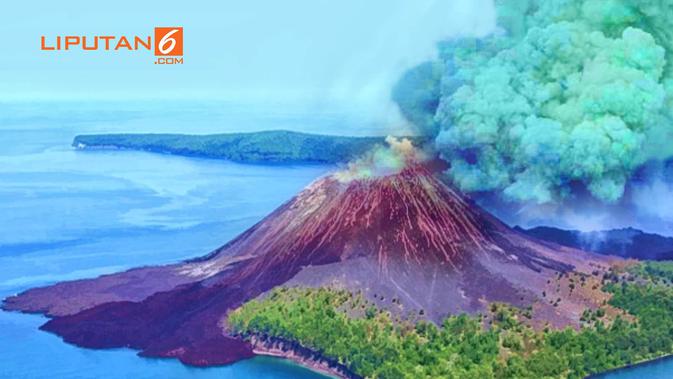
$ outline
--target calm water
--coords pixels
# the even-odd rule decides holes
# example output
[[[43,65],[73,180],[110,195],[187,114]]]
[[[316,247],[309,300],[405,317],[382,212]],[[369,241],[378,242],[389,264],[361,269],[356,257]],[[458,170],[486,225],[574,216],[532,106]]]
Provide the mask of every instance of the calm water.
[[[175,157],[133,152],[77,152],[68,147],[73,136],[82,133],[125,132],[168,132],[201,133],[270,129],[290,129],[323,133],[361,135],[386,134],[386,127],[376,123],[365,123],[354,113],[315,112],[281,107],[264,108],[204,105],[172,106],[168,116],[161,104],[109,104],[104,106],[87,104],[0,104],[0,298],[29,288],[65,280],[96,276],[142,265],[166,263],[202,255],[217,247],[256,222],[307,184],[333,168],[322,166],[267,166],[241,165],[220,161]],[[64,343],[57,337],[36,329],[46,320],[39,316],[0,312],[0,378],[219,378],[318,379],[322,376],[282,360],[267,358],[257,358],[225,367],[199,369],[186,367],[174,360],[143,359],[126,349],[100,351],[81,349]],[[610,379],[671,378],[673,371],[673,359],[605,376]]]
[[[259,166],[131,152],[77,152],[69,147],[73,135],[86,132],[127,131],[163,131],[168,126],[159,115],[149,113],[61,110],[52,114],[34,112],[28,106],[0,115],[0,298],[29,288],[63,280],[95,276],[141,265],[164,263],[202,255],[217,247],[256,222],[307,184],[331,168],[324,166]],[[81,349],[64,343],[57,337],[36,329],[46,320],[39,316],[0,312],[0,378],[250,378],[324,378],[317,374],[282,360],[267,358],[256,358],[226,367],[203,369],[188,368],[173,360],[144,359],[125,349],[102,351]],[[239,123],[230,115],[231,124],[218,115],[200,116],[195,112],[184,121],[195,132],[225,131]],[[286,128],[295,115],[278,114],[278,125]],[[312,120],[318,126],[335,122],[323,115]],[[273,118],[259,121],[260,128],[273,127]],[[213,122],[198,121],[199,117],[211,117]],[[243,120],[250,118],[244,114],[237,117]]]
[[[633,368],[625,369],[609,373],[610,374],[599,375],[593,376],[592,379],[668,379],[673,378],[673,358],[668,358],[660,360],[651,363],[647,363]]]

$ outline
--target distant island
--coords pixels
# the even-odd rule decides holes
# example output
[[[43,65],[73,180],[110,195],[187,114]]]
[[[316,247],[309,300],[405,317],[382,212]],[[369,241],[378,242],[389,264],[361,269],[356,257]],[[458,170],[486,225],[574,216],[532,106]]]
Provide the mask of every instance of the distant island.
[[[79,135],[74,138],[73,146],[79,149],[89,150],[108,149],[126,149],[178,155],[230,160],[247,163],[322,163],[329,164],[346,162],[364,153],[377,144],[383,144],[386,137],[354,137],[311,134],[280,130],[245,133],[214,134],[208,135],[162,134],[115,134]],[[416,146],[424,144],[429,140],[424,137],[409,137]]]

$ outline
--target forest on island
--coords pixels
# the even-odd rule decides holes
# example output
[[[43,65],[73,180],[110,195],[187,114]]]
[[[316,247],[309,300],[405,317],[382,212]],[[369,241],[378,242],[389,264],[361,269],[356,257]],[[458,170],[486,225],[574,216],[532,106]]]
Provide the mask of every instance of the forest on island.
[[[673,262],[646,262],[634,266],[623,272],[613,272],[603,276],[603,289],[613,295],[609,303],[632,316],[608,320],[603,309],[584,311],[582,328],[557,330],[548,327],[538,331],[527,325],[526,320],[535,317],[530,308],[519,309],[503,304],[493,303],[483,315],[456,315],[447,317],[440,325],[417,319],[402,319],[374,306],[359,293],[325,288],[278,288],[263,298],[250,301],[230,314],[228,320],[231,328],[245,338],[255,335],[281,338],[294,341],[344,365],[357,374],[369,378],[578,378],[673,353]]]

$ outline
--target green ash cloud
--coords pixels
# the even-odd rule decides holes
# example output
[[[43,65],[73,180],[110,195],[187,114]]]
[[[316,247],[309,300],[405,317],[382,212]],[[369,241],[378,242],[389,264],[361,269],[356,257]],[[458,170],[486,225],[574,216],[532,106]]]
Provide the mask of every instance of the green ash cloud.
[[[506,199],[540,204],[561,202],[571,194],[573,185],[582,184],[593,197],[607,203],[617,202],[623,196],[625,186],[636,169],[648,161],[670,158],[673,154],[673,125],[671,118],[673,99],[673,0],[580,0],[510,1],[496,1],[500,31],[486,38],[445,42],[439,45],[439,60],[421,65],[405,74],[393,91],[393,97],[406,117],[426,134],[434,135],[437,148],[451,164],[448,174],[456,185],[466,192],[495,191],[502,193]]]

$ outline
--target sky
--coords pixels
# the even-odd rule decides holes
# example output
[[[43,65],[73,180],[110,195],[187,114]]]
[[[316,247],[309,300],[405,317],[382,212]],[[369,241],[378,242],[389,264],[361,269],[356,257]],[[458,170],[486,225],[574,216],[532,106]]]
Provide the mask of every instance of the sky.
[[[495,11],[491,0],[261,0],[153,1],[121,0],[105,3],[83,0],[42,1],[4,1],[0,10],[0,45],[4,53],[0,62],[0,102],[29,101],[91,100],[97,104],[110,100],[132,101],[176,99],[181,104],[182,100],[271,101],[298,99],[305,106],[313,107],[316,102],[324,102],[323,107],[340,111],[332,102],[360,106],[388,128],[398,130],[403,122],[390,98],[390,89],[404,71],[435,56],[437,41],[469,35],[483,36],[495,29]],[[155,26],[183,26],[185,35],[183,65],[163,66],[153,64],[154,58],[150,52],[53,52],[40,50],[40,36],[73,35],[150,35]],[[634,188],[633,200],[641,210],[649,210],[647,223],[665,225],[672,234],[669,207],[657,206],[673,193],[673,184],[664,179]],[[17,108],[4,108],[0,116],[0,128],[16,126],[7,120],[55,117],[56,124],[67,124],[53,107],[39,105],[16,113]],[[566,218],[575,228],[594,229],[612,222],[626,223],[633,215],[617,220],[612,212],[591,211],[592,217],[583,214]],[[139,102],[129,113],[166,106],[164,102]],[[186,119],[173,116],[176,127],[193,126],[195,117]],[[235,120],[216,119],[217,123],[241,127],[242,115]],[[296,118],[289,117],[283,126],[298,128]],[[82,113],[79,101],[75,112],[62,111],[68,117]],[[147,124],[146,118],[141,118],[132,130]],[[202,108],[195,108],[185,113],[198,115]],[[109,107],[100,114],[110,114]],[[219,113],[231,112],[229,107]]]
[[[208,99],[277,98],[323,98],[348,101],[381,103],[388,100],[390,89],[403,70],[434,56],[436,41],[458,35],[483,35],[493,29],[494,11],[490,0],[293,0],[137,1],[125,0],[103,3],[88,0],[38,1],[4,1],[0,15],[0,45],[5,53],[0,61],[0,100],[27,99],[123,99],[204,98]],[[150,52],[120,52],[40,51],[40,35],[150,35],[155,26],[184,26],[184,64],[179,66],[156,66]]]

